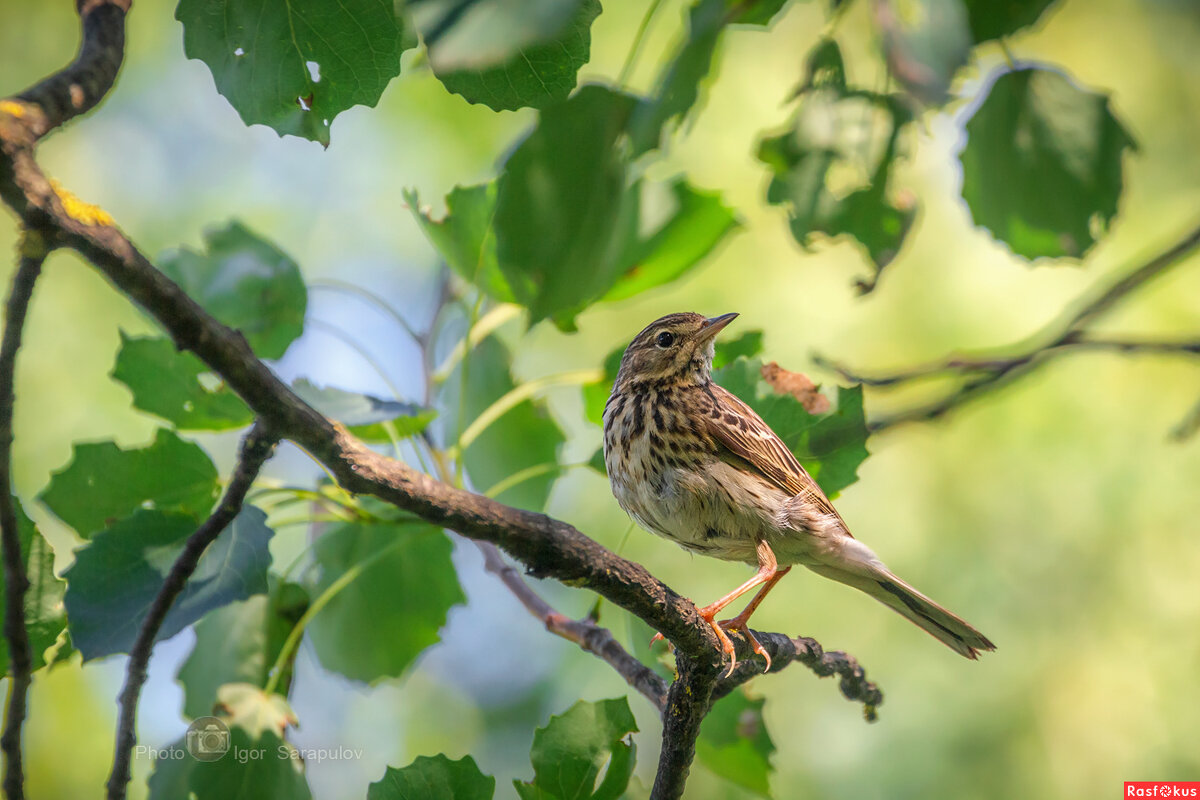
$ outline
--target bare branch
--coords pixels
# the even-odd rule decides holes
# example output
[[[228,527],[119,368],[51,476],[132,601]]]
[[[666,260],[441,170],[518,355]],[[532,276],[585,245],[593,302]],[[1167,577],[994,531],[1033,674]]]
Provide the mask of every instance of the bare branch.
[[[130,777],[130,762],[132,750],[136,742],[136,712],[141,689],[146,679],[148,662],[158,633],[171,607],[195,570],[203,553],[229,525],[241,510],[247,493],[279,440],[257,424],[245,435],[237,465],[222,499],[212,513],[188,539],[182,551],[173,564],[147,613],[131,651],[126,671],[126,678],[119,700],[120,710],[113,767],[107,786],[108,800],[123,800]]]
[[[866,679],[865,671],[853,657],[841,651],[825,651],[817,641],[808,637],[791,638],[779,633],[762,633],[754,631],[756,638],[771,655],[772,661],[771,673],[776,673],[793,663],[803,664],[819,677],[839,676],[839,689],[848,700],[862,703],[865,720],[873,723],[877,718],[877,707],[883,703],[883,695],[876,685]],[[746,663],[740,662],[731,675],[721,678],[713,689],[712,698],[714,702],[749,680],[763,673],[757,664],[752,660]]]
[[[495,574],[531,614],[542,621],[548,631],[576,644],[586,651],[593,653],[608,663],[634,688],[646,697],[661,713],[665,708],[668,688],[666,682],[653,671],[626,651],[608,630],[587,619],[573,620],[557,611],[528,585],[516,569],[504,560],[498,549],[492,543],[475,541],[484,558],[485,569]]]
[[[695,751],[695,745],[703,719],[710,709],[712,692],[716,684],[719,667],[709,659],[697,660],[683,653],[677,653],[677,677],[669,689],[666,707],[663,712],[662,746],[655,780],[651,794],[652,800],[676,800],[682,797]]]
[[[5,587],[4,635],[7,642],[11,665],[9,699],[0,747],[5,761],[3,783],[4,794],[11,800],[20,800],[24,797],[21,733],[25,717],[27,693],[31,681],[32,652],[24,615],[24,597],[29,584],[22,552],[12,485],[11,464],[15,391],[15,362],[21,345],[24,323],[34,287],[48,250],[41,235],[33,231],[26,231],[21,246],[21,255],[6,306],[5,326],[0,351],[0,531],[2,535]]]
[[[873,387],[893,388],[931,379],[955,379],[959,381],[951,390],[935,401],[870,422],[869,428],[874,431],[907,422],[935,420],[968,401],[1002,387],[1031,372],[1056,357],[1079,350],[1107,350],[1129,353],[1175,353],[1188,356],[1200,354],[1200,340],[1160,341],[1135,338],[1113,338],[1089,335],[1088,327],[1131,294],[1163,274],[1200,248],[1200,229],[1198,225],[1176,243],[1077,305],[1021,343],[972,356],[956,356],[940,361],[883,375],[864,374],[818,355],[814,359],[821,365],[837,372],[846,380]]]

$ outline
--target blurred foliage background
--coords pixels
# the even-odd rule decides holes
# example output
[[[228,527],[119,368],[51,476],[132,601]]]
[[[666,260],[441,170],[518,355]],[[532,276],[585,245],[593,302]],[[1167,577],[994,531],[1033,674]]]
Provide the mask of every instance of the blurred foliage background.
[[[794,572],[755,616],[756,627],[807,635],[857,656],[887,693],[879,724],[868,727],[832,686],[796,669],[752,683],[776,748],[771,784],[777,797],[1100,797],[1131,779],[1195,779],[1200,773],[1200,522],[1196,512],[1200,441],[1170,442],[1168,434],[1200,397],[1200,373],[1187,357],[1080,352],[937,423],[896,427],[869,439],[870,456],[837,504],[850,525],[893,569],[988,633],[999,652],[968,665],[864,596]],[[815,352],[877,372],[1020,340],[1054,317],[1071,299],[1165,247],[1196,222],[1199,205],[1200,13],[1190,0],[1063,0],[1006,45],[1016,59],[1057,63],[1081,85],[1111,93],[1111,108],[1139,145],[1127,158],[1118,217],[1084,261],[1027,263],[974,225],[959,195],[963,100],[919,118],[907,159],[898,161],[891,180],[917,200],[919,211],[902,251],[866,296],[854,284],[872,273],[858,246],[842,241],[800,250],[780,209],[765,202],[769,169],[754,156],[762,134],[784,128],[793,112],[784,102],[803,76],[803,60],[827,22],[823,3],[793,2],[766,32],[738,28],[726,35],[700,111],[651,170],[657,179],[682,173],[736,210],[744,226],[700,268],[662,289],[584,310],[574,334],[512,320],[501,329],[523,379],[595,366],[654,317],[677,310],[742,313],[737,325],[764,330],[764,358],[830,382],[811,360]],[[329,148],[241,123],[202,62],[186,60],[171,3],[140,2],[129,17],[127,60],[117,86],[101,108],[40,147],[41,164],[80,197],[102,205],[150,255],[181,245],[200,247],[203,229],[236,218],[288,251],[309,280],[331,277],[368,287],[424,326],[438,289],[438,261],[401,196],[411,186],[435,211],[451,186],[485,181],[536,118],[532,109],[497,113],[447,93],[413,50],[375,110],[357,106],[335,120]],[[425,754],[472,755],[507,797],[509,778],[527,778],[532,730],[573,703],[630,693],[608,666],[547,633],[483,570],[476,550],[457,541],[454,557],[469,602],[453,611],[441,639],[406,677],[368,688],[322,670],[307,647],[300,652],[293,693],[299,747],[361,747],[362,758],[308,764],[314,797],[357,798],[385,769]],[[151,334],[155,327],[74,254],[53,255],[32,307],[17,378],[16,491],[32,499],[71,455],[71,442],[112,438],[129,447],[151,440],[156,422],[130,408],[128,391],[109,377],[121,334]],[[108,772],[123,657],[80,665],[77,657],[35,679],[26,731],[30,796],[73,797],[97,792]],[[547,511],[647,567],[681,593],[705,602],[744,577],[739,567],[693,556],[630,526],[600,475],[577,468],[556,481]],[[0,90],[11,93],[62,66],[77,48],[73,4],[0,0]],[[420,393],[418,353],[390,319],[350,296],[313,291],[307,313],[360,341],[403,392]],[[1194,337],[1200,314],[1200,259],[1193,257],[1104,321],[1106,331]],[[312,324],[277,366],[282,374],[386,396],[388,383],[328,328]],[[139,720],[141,743],[161,747],[181,735],[183,695],[173,676],[195,640],[189,629],[156,650]],[[616,77],[645,8],[643,3],[609,0],[592,27],[592,50],[579,79]],[[866,0],[850,4],[836,31],[851,75],[859,85],[885,87]],[[599,443],[599,428],[587,422],[577,387],[547,389],[551,412],[567,433],[563,462],[586,462]],[[645,91],[682,34],[686,4],[665,0],[628,85]],[[652,706],[631,694],[639,725],[637,778],[651,783],[659,729]],[[27,502],[65,570],[78,540],[51,513]],[[968,99],[1005,55],[995,44],[962,73],[951,92]],[[267,472],[290,483],[310,481],[318,472],[302,454],[289,449]],[[743,797],[748,793],[696,766],[688,797]],[[538,588],[566,613],[583,615],[595,598],[548,582]],[[649,633],[607,604],[600,620],[628,643]],[[233,461],[234,435],[197,436],[226,471]],[[130,796],[144,796],[150,760],[139,758]],[[881,416],[898,400],[868,392],[867,413]],[[0,251],[13,252],[16,226],[3,225]]]

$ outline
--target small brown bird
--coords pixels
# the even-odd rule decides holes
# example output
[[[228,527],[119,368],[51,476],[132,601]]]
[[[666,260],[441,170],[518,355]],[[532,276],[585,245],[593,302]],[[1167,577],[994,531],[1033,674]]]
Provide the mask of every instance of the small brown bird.
[[[854,538],[830,501],[781,440],[751,408],[710,379],[715,337],[737,314],[706,318],[694,312],[665,315],[641,331],[627,348],[604,412],[604,454],[613,492],[622,508],[643,527],[694,552],[758,566],[756,575],[700,612],[713,628],[734,668],[736,657],[726,629],[741,632],[770,669],[770,657],[747,628],[748,619],[774,585],[797,563],[819,574],[861,590],[908,619],[963,656],[975,659],[979,650],[993,651],[993,643],[959,617],[944,609],[890,572],[871,550]],[[716,622],[714,617],[740,596],[758,586],[762,587],[742,612],[731,620]]]

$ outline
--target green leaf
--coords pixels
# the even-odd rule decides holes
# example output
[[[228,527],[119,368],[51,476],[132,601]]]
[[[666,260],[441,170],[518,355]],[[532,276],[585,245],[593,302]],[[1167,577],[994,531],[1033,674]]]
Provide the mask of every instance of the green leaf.
[[[420,434],[437,417],[437,412],[411,403],[385,400],[368,395],[351,392],[331,387],[318,387],[302,377],[292,384],[293,391],[302,399],[322,414],[343,424],[355,435],[367,442],[389,441],[389,435],[384,422],[390,422],[399,437],[404,438]]]
[[[740,357],[750,358],[759,354],[762,350],[763,331],[751,330],[743,333],[735,339],[722,340],[717,339],[713,364],[714,369],[718,369]]]
[[[496,256],[496,240],[493,225],[495,210],[497,182],[465,187],[455,187],[446,197],[447,215],[438,222],[421,209],[416,190],[406,190],[404,197],[426,236],[439,254],[457,274],[490,296],[502,302],[514,302],[515,298],[498,264]]]
[[[624,792],[634,765],[635,745],[627,736],[638,730],[626,699],[622,697],[593,703],[580,701],[561,716],[552,717],[546,727],[535,731],[531,754],[535,775],[533,782],[513,781],[518,793],[525,800],[533,798],[552,798],[556,800],[615,800]],[[607,761],[609,765],[608,773],[600,786],[596,786],[597,776]]]
[[[566,438],[541,401],[529,400],[520,403],[501,416],[472,442],[464,454],[464,465],[472,485],[479,491],[486,491],[500,481],[530,467],[557,461],[559,448]],[[444,435],[451,442],[461,430],[494,402],[512,390],[516,384],[510,372],[511,356],[506,346],[494,335],[485,339],[471,352],[467,368],[467,383],[461,425],[458,412],[462,379],[461,364],[444,384],[437,405],[444,410],[442,418]],[[522,482],[500,493],[495,499],[506,504],[532,510],[543,510],[556,474],[552,472]]]
[[[153,443],[140,449],[121,450],[114,442],[74,444],[72,462],[55,474],[39,499],[82,537],[87,538],[113,521],[126,517],[138,509],[151,508],[164,512],[177,511],[197,518],[206,516],[216,501],[219,491],[217,471],[206,453],[198,445],[181,439],[171,431],[159,428]]]
[[[513,151],[499,180],[495,221],[499,265],[517,300],[530,309],[530,324],[561,314],[560,325],[569,328],[575,311],[603,295],[622,273],[621,254],[637,228],[637,197],[626,190],[625,163],[616,146],[635,103],[631,96],[600,86],[584,86],[566,102],[543,109],[537,128]]]
[[[962,0],[884,0],[875,5],[875,17],[881,33],[882,47],[890,73],[911,96],[926,106],[942,105],[950,98],[950,87],[955,74],[968,60],[972,44],[970,28]]]
[[[320,536],[314,547],[314,558],[320,570],[310,595],[326,605],[314,616],[307,630],[322,666],[351,679],[368,683],[401,675],[423,650],[439,641],[439,632],[452,606],[465,602],[450,555],[452,547],[444,532],[432,526],[408,521],[390,524],[343,524]],[[340,580],[345,584],[334,593]]]
[[[721,202],[719,193],[698,191],[681,178],[669,184],[675,207],[665,222],[651,235],[634,243],[623,260],[624,270],[619,280],[603,297],[603,301],[614,301],[627,298],[678,279],[712,252],[728,233],[739,226],[735,213]]]
[[[303,762],[295,748],[269,729],[256,738],[241,726],[232,723],[229,727],[230,750],[218,760],[202,762],[189,755],[184,737],[163,748],[168,757],[158,756],[148,783],[150,800],[260,800],[265,797],[274,800],[311,800],[311,794],[304,776]]]
[[[64,573],[68,586],[65,598],[72,641],[86,660],[112,654],[128,652],[149,609],[186,540],[200,524],[195,516],[142,509],[97,534],[90,543],[77,551],[75,563]],[[267,545],[274,532],[265,525],[266,513],[248,505],[203,553],[196,570],[168,612],[155,640],[166,640],[214,609],[267,590],[267,570],[271,560]]]
[[[1003,74],[993,83],[985,98],[966,125],[967,143],[961,155],[963,174],[962,192],[974,220],[1024,258],[1080,256],[1087,252],[1116,214],[1123,184],[1122,158],[1126,150],[1137,150],[1135,141],[1111,111],[1107,95],[1081,90],[1058,72],[1031,66]]]
[[[302,334],[307,302],[307,291],[296,262],[272,244],[253,233],[236,221],[223,228],[207,230],[204,235],[207,252],[199,253],[185,247],[165,253],[159,260],[159,268],[219,321],[240,331],[260,358],[281,359],[291,342]]]
[[[460,95],[470,103],[482,103],[496,111],[509,110],[525,107],[542,108],[565,99],[575,87],[578,71],[589,59],[591,38],[590,26],[601,11],[600,0],[582,0],[570,21],[554,38],[525,47],[518,48],[505,63],[477,70],[440,71],[435,65],[435,73],[449,91]]]
[[[31,519],[25,513],[19,501],[14,498],[17,527],[24,573],[29,583],[23,599],[25,623],[30,643],[33,671],[61,658],[61,653],[52,654],[48,662],[46,655],[48,650],[55,646],[66,627],[66,617],[63,602],[63,596],[66,584],[54,575],[54,553]],[[7,637],[0,637],[0,677],[8,674],[10,659]],[[5,596],[6,586],[3,571],[0,571],[0,596]]]
[[[687,37],[659,77],[651,97],[638,105],[631,127],[634,155],[639,155],[658,147],[664,128],[681,124],[693,110],[699,98],[702,83],[710,73],[721,35],[728,24],[739,23],[760,26],[768,25],[787,0],[762,0],[747,2],[732,2],[728,0],[697,0],[689,11]]]
[[[184,714],[192,719],[212,713],[218,690],[222,685],[243,682],[262,687],[287,635],[308,607],[308,596],[301,586],[291,583],[274,583],[269,594],[256,594],[244,601],[230,604],[205,615],[195,626],[196,641],[189,656],[180,668],[176,678],[184,689]],[[285,687],[289,684],[285,678],[279,685]]]
[[[180,0],[175,16],[184,26],[184,49],[187,57],[204,61],[212,72],[218,91],[229,101],[247,125],[259,123],[272,127],[278,134],[300,136],[328,146],[330,122],[341,112],[356,105],[375,106],[388,82],[400,72],[401,53],[415,44],[397,4],[373,0]]]
[[[776,749],[766,729],[762,713],[765,699],[749,699],[741,689],[717,702],[703,722],[696,745],[696,759],[716,774],[762,797],[771,797],[768,778],[772,768],[770,760]]]
[[[441,753],[433,757],[420,756],[405,768],[388,767],[384,777],[371,784],[368,789],[367,800],[490,800],[494,796],[495,779],[482,773],[469,755],[457,761],[451,760]]]
[[[575,17],[584,0],[508,0],[409,0],[408,7],[429,53],[430,63],[438,73],[467,70],[478,70],[511,62],[520,52],[557,39]]]
[[[911,110],[897,97],[853,90],[839,91],[835,70],[815,89],[802,88],[803,98],[790,131],[762,140],[757,157],[774,173],[767,194],[768,202],[788,208],[792,234],[801,246],[811,248],[817,233],[832,237],[850,235],[864,247],[874,266],[874,277],[859,284],[865,292],[873,288],[879,272],[895,258],[916,215],[913,201],[889,197],[890,175],[897,153],[900,130],[911,120]],[[835,167],[859,177],[859,188],[831,187],[830,176]],[[869,125],[870,138],[879,140],[864,143],[860,134],[865,120]]]
[[[1056,0],[963,0],[966,9],[973,41],[979,43],[1012,35],[1023,28],[1034,24]]]
[[[133,394],[133,406],[166,420],[182,430],[222,430],[244,427],[253,422],[253,414],[243,401],[222,383],[216,383],[206,365],[191,353],[178,351],[170,340],[164,337],[142,337],[132,338],[121,332],[122,344],[112,374],[113,378],[125,384]],[[207,376],[212,388],[206,385],[201,376]]]
[[[762,363],[756,360],[739,358],[713,374],[714,380],[748,404],[775,432],[827,494],[832,497],[857,480],[857,468],[867,456],[866,441],[868,434],[863,410],[861,386],[838,388],[836,409],[824,414],[810,414],[794,396],[777,392],[762,379]]]

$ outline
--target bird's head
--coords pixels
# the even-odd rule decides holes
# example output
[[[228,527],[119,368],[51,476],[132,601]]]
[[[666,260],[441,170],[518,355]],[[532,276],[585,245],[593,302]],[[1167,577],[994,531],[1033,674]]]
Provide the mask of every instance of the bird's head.
[[[697,313],[686,312],[667,315],[650,324],[638,334],[624,352],[616,383],[618,387],[651,384],[666,386],[688,383],[703,383],[709,379],[714,353],[715,336],[739,314],[733,313],[707,318]]]

